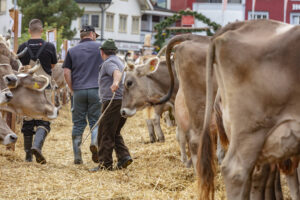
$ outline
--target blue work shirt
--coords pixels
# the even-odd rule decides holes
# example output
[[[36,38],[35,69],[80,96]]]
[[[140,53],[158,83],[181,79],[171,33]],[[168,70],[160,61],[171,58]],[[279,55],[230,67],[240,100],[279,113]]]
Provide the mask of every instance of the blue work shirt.
[[[96,42],[89,38],[87,38],[82,40],[78,45],[69,49],[65,60],[62,68],[67,68],[71,70],[72,86],[73,90],[79,90],[83,89],[98,88],[98,75],[99,71],[98,70],[103,61],[101,56],[99,47],[102,45],[98,42]]]

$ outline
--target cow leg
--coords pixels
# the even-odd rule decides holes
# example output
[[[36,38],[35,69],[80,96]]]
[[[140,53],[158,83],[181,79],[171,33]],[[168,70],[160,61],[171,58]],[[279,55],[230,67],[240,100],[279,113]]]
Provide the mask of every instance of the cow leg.
[[[298,186],[300,192],[300,166],[299,164],[296,170],[297,170],[298,179],[299,183],[299,188]]]
[[[58,89],[56,89],[55,92],[55,106],[58,107],[60,106],[60,99],[59,101],[60,97],[60,93]]]
[[[181,153],[181,160],[188,168],[187,163],[188,165],[187,161],[186,146],[186,143],[187,145],[186,137],[185,133],[178,127],[176,129],[176,138],[179,144]]]
[[[190,152],[191,154],[191,158],[195,172],[198,170],[196,170],[198,157],[197,154],[199,145],[199,141],[200,139],[199,135],[196,134],[194,130],[190,130],[189,133],[188,139]]]
[[[293,173],[291,174],[286,175],[286,178],[288,186],[289,187],[291,196],[293,200],[298,200],[300,199],[299,188],[299,183],[297,170],[293,170]]]
[[[227,194],[227,199],[234,200],[249,200],[250,196],[251,184],[251,176],[256,162],[259,154],[261,152],[264,142],[265,138],[264,137],[265,135],[263,130],[258,131],[250,133],[241,132],[237,133],[232,131],[231,140],[229,147],[221,166],[221,171],[224,178]]]
[[[280,171],[278,167],[277,166],[274,175],[275,173],[275,194],[276,200],[283,200],[283,194],[281,184]]]
[[[151,144],[152,143],[156,142],[156,136],[155,136],[153,123],[151,119],[146,119],[146,121],[148,129],[150,140]]]
[[[283,196],[281,188],[280,177],[279,169],[278,169],[276,165],[272,164],[270,170],[266,184],[265,195],[265,199],[268,200],[283,200]]]
[[[270,166],[271,165],[267,164],[262,166],[260,165],[256,165],[253,171],[252,176],[252,180],[250,198],[252,200],[265,200],[264,194],[265,194],[266,185],[268,178],[268,177],[270,170]]]
[[[158,141],[160,142],[164,142],[165,140],[165,138],[160,125],[160,115],[158,115],[155,111],[153,122],[155,133],[156,133],[158,137]]]
[[[172,120],[171,119],[170,115],[171,115],[170,111],[166,111],[164,117],[167,127],[171,127],[175,125],[174,121]]]
[[[225,151],[222,145],[221,144],[220,138],[218,135],[217,140],[217,150],[216,154],[217,152],[217,157],[219,165],[221,165],[222,162],[225,156]]]

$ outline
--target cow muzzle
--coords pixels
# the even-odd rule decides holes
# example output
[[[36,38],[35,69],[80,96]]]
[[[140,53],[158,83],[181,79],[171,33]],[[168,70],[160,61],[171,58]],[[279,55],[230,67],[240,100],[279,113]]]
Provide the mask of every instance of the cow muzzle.
[[[132,109],[124,108],[123,107],[120,111],[122,117],[128,118],[126,117],[131,117],[136,114],[136,108]]]
[[[11,134],[6,135],[3,141],[3,145],[8,145],[16,142],[18,137],[17,136],[15,133],[11,133]]]
[[[13,95],[11,91],[7,88],[3,90],[2,90],[0,94],[0,105],[4,104],[10,101],[13,97]]]
[[[6,84],[9,88],[13,88],[17,87],[17,84],[18,80],[17,76],[13,74],[11,74],[3,76],[3,78]]]
[[[61,106],[57,107],[54,107],[53,112],[53,114],[51,115],[46,116],[51,120],[56,119],[59,113],[59,108],[60,110]]]

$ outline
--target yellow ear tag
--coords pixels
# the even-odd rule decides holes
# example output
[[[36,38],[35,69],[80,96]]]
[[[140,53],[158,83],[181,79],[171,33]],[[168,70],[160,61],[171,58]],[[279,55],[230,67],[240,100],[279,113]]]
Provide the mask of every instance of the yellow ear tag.
[[[155,66],[151,65],[150,68],[151,71],[154,71],[155,70]]]
[[[34,89],[39,89],[40,87],[36,81],[33,86]]]

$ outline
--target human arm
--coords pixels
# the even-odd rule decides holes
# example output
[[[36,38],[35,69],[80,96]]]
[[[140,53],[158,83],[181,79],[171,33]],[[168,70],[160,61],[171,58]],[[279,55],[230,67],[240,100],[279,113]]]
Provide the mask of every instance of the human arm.
[[[71,74],[71,70],[68,68],[64,68],[64,77],[69,88],[71,92],[72,93],[73,93],[72,84]]]
[[[71,72],[72,70],[72,60],[69,52],[68,52],[63,64],[64,74],[65,79],[71,92],[72,93],[73,93],[72,84]]]
[[[118,87],[119,89],[119,84],[122,78],[122,73],[118,70],[114,70],[113,75],[113,83],[110,88],[111,88],[112,93],[113,92],[117,91]]]
[[[52,54],[51,52],[52,55],[51,56],[51,68],[53,69],[57,63],[58,62],[57,57],[56,50],[55,46],[51,43],[49,43],[51,46],[52,51],[51,49]]]

